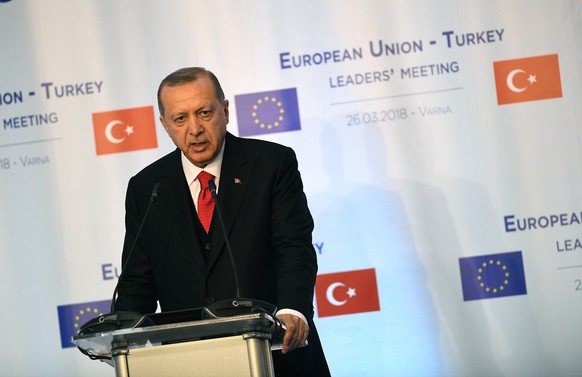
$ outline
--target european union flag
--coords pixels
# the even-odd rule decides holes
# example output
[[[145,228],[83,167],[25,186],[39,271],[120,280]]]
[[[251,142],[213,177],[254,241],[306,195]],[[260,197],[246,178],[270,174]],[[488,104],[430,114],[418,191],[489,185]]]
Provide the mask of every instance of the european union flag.
[[[464,301],[527,294],[525,276],[522,255],[521,251],[503,253],[463,258],[459,259],[461,277]]]
[[[239,134],[241,136],[247,136],[297,130],[301,129],[296,88],[291,88],[272,91],[247,94],[235,96]]]
[[[71,338],[77,335],[80,329],[80,327],[88,321],[102,314],[110,312],[111,300],[105,300],[103,301],[91,302],[67,305],[57,306],[60,329],[62,348],[74,347],[75,345],[71,342]]]

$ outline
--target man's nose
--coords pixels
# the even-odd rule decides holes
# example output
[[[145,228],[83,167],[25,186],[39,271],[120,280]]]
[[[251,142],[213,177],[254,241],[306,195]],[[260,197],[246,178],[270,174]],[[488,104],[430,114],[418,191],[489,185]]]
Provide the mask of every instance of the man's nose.
[[[197,135],[203,132],[204,130],[202,123],[197,120],[195,116],[188,124],[188,132],[193,135]]]

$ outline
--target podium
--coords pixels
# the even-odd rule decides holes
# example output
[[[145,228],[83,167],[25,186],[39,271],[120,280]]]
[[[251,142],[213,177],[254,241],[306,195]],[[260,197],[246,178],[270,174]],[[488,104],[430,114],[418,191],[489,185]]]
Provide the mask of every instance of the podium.
[[[85,354],[92,359],[99,359],[113,366],[117,377],[190,376],[274,376],[271,349],[280,349],[283,331],[280,322],[268,313],[255,313],[216,318],[200,319],[192,319],[200,316],[190,311],[162,313],[145,316],[138,322],[142,323],[136,326],[77,335],[72,338],[73,343]]]

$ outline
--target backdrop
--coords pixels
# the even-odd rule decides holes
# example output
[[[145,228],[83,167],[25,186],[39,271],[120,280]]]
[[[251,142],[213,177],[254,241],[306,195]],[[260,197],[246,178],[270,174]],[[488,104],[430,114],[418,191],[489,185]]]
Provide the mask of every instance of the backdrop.
[[[582,232],[581,118],[582,93],[582,4],[580,0],[446,1],[344,0],[297,1],[87,0],[81,1],[1,0],[0,5],[0,289],[2,299],[0,361],[3,374],[14,376],[114,376],[113,367],[87,359],[69,341],[82,323],[106,310],[117,279],[124,231],[124,196],[128,179],[146,165],[175,148],[158,121],[154,95],[161,79],[179,67],[207,66],[218,75],[231,102],[230,133],[273,141],[295,148],[315,224],[314,240],[319,262],[315,317],[333,376],[578,376],[582,374]]]

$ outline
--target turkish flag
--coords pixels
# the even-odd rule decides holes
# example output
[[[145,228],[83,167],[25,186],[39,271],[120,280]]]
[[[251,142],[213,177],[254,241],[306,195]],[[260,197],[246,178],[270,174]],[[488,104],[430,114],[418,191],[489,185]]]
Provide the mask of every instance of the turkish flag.
[[[153,106],[143,107],[126,109],[103,112],[93,113],[92,116],[96,149],[96,154],[100,155],[124,152],[147,149],[157,148],[157,139],[155,125]]]
[[[508,60],[493,62],[496,89],[497,93],[497,100],[499,105],[538,100],[562,97],[562,91],[558,55],[554,54],[547,55]]]
[[[375,311],[379,311],[380,307],[375,269],[359,270],[318,275],[315,290],[319,317],[331,316]]]

